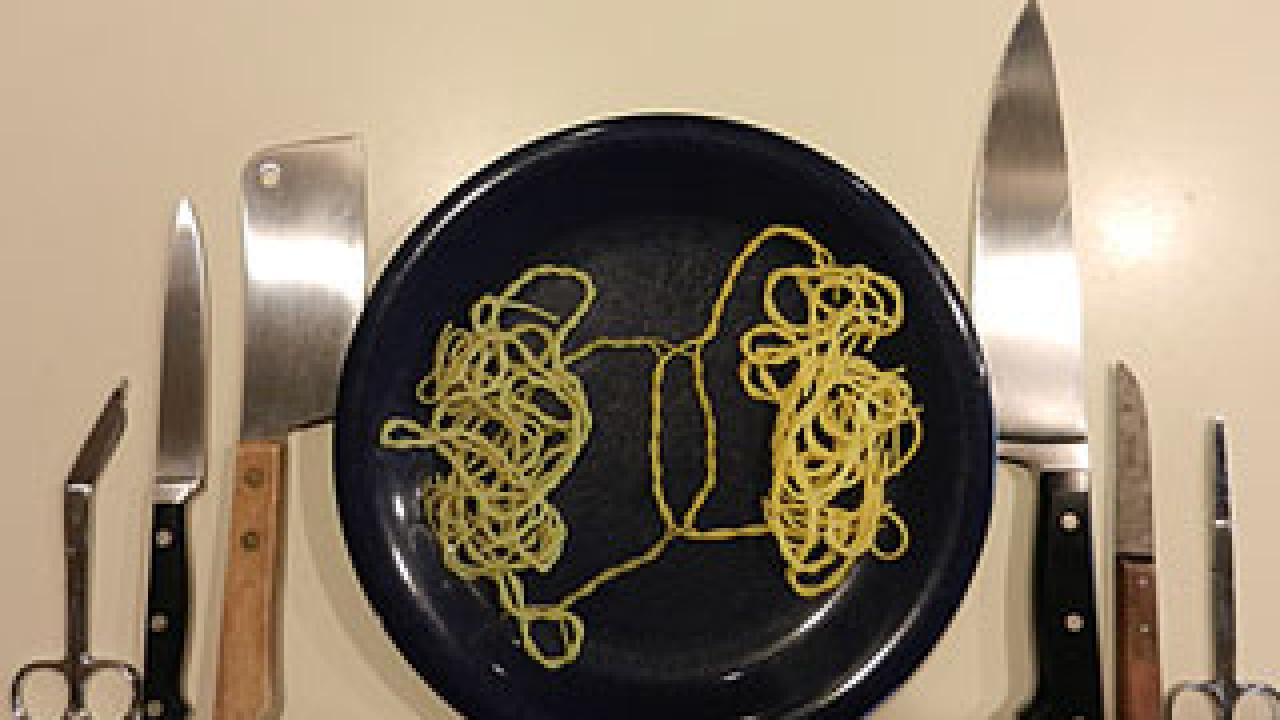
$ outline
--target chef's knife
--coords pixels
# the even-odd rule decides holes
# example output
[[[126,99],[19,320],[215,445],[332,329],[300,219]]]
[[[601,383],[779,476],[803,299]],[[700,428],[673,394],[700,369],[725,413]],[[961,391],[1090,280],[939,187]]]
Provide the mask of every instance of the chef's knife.
[[[1114,376],[1116,485],[1115,532],[1116,679],[1118,720],[1158,720],[1162,693],[1159,659],[1156,566],[1153,546],[1151,468],[1147,413],[1140,386],[1129,368],[1122,363],[1116,366]]]
[[[217,720],[257,720],[272,709],[274,702],[276,621],[275,594],[280,557],[281,496],[285,477],[285,450],[289,431],[326,421],[333,413],[342,359],[364,298],[365,236],[365,180],[363,147],[356,138],[339,137],[270,148],[251,156],[241,175],[245,288],[244,384],[240,440],[237,450],[214,713]]]
[[[1072,234],[1065,140],[1050,50],[1039,9],[1034,0],[1025,8],[1010,38],[994,87],[975,187],[975,240],[972,301],[975,321],[991,371],[1001,459],[1027,467],[1039,484],[1032,592],[1038,688],[1020,717],[1102,720],[1101,675],[1096,617],[1090,524],[1088,443],[1081,363],[1081,297]]]
[[[186,535],[186,502],[201,488],[206,472],[206,416],[208,332],[204,253],[200,231],[191,203],[184,197],[178,204],[168,250],[168,275],[164,306],[158,439],[154,478],[150,568],[144,650],[144,699],[148,717],[179,720],[191,712],[182,690],[182,672],[186,655],[190,581]]]

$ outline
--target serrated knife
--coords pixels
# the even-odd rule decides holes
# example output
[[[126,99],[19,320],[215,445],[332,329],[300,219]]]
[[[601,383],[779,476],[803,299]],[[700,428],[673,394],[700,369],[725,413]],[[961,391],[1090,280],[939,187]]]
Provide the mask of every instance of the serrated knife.
[[[1054,68],[1041,14],[1034,0],[1023,11],[1010,37],[994,86],[975,184],[975,220],[972,301],[975,321],[990,368],[1001,460],[1026,467],[1039,485],[1032,588],[1037,687],[1029,704],[1019,712],[1022,718],[1102,720],[1103,715],[1090,514],[1089,451],[1081,356],[1081,295],[1072,232],[1066,148]]]
[[[364,300],[365,236],[365,171],[363,146],[355,137],[336,137],[268,148],[250,157],[241,175],[245,296],[243,393],[240,440],[237,446],[214,708],[216,720],[257,720],[275,708],[277,622],[276,589],[281,559],[281,516],[287,437],[291,431],[326,421],[333,413],[343,357]]]
[[[1154,551],[1152,505],[1152,474],[1147,410],[1138,380],[1126,364],[1118,363],[1114,373],[1116,488],[1115,526],[1116,698],[1118,720],[1158,720],[1160,712],[1162,687],[1160,670],[1156,564]]]
[[[206,472],[206,401],[208,385],[208,335],[206,274],[201,233],[190,201],[184,198],[178,203],[168,249],[167,283],[164,306],[158,436],[154,476],[147,615],[145,629],[143,681],[147,717],[177,720],[190,715],[190,706],[183,694],[182,681],[187,645],[190,582],[186,522],[188,500],[201,489]]]

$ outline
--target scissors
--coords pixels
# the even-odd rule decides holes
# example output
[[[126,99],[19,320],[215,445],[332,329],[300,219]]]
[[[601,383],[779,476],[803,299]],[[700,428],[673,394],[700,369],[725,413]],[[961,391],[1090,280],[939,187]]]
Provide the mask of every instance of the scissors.
[[[95,483],[118,444],[126,423],[124,400],[127,383],[123,380],[112,393],[80,451],[67,479],[64,494],[64,522],[67,594],[66,599],[66,654],[62,659],[31,662],[22,667],[14,678],[11,690],[12,711],[16,719],[26,720],[32,717],[24,700],[24,689],[30,677],[42,673],[60,674],[67,687],[67,703],[62,716],[63,720],[88,720],[94,716],[86,707],[86,688],[91,677],[104,670],[124,674],[131,685],[132,699],[124,718],[141,718],[142,685],[138,671],[127,662],[94,658],[88,651],[90,540],[92,499]]]
[[[1213,424],[1215,510],[1213,532],[1213,552],[1211,569],[1213,600],[1214,660],[1214,679],[1210,681],[1191,681],[1179,683],[1172,688],[1164,704],[1164,718],[1172,720],[1175,701],[1184,694],[1195,693],[1206,696],[1215,706],[1215,717],[1219,720],[1230,720],[1235,717],[1239,701],[1250,696],[1266,697],[1272,720],[1280,720],[1280,693],[1273,685],[1261,683],[1239,683],[1236,676],[1236,641],[1232,527],[1229,480],[1224,419],[1215,417]]]

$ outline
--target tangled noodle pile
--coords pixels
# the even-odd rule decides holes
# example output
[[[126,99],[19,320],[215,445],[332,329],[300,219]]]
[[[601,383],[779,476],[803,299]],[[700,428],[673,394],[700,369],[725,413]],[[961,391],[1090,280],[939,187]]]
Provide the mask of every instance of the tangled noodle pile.
[[[381,427],[380,444],[391,449],[432,449],[448,469],[425,480],[425,517],[442,547],[445,565],[462,579],[486,578],[494,584],[502,609],[516,620],[526,653],[546,668],[559,668],[579,657],[585,632],[582,619],[570,609],[605,583],[655,561],[675,538],[704,542],[773,535],[780,552],[789,586],[801,596],[816,596],[836,588],[864,553],[892,561],[908,549],[907,525],[885,499],[885,481],[900,473],[920,446],[920,412],[901,369],[880,370],[867,356],[878,340],[896,332],[903,322],[902,296],[894,281],[863,266],[837,266],[828,250],[803,230],[774,225],[751,239],[733,261],[701,334],[681,342],[649,337],[595,339],[568,353],[564,345],[596,297],[591,277],[573,268],[540,265],[526,271],[499,294],[482,296],[470,309],[470,328],[446,326],[436,341],[432,367],[416,388],[428,419],[390,418]],[[586,391],[571,366],[599,350],[648,350],[656,358],[651,377],[649,446],[651,491],[665,530],[645,551],[599,572],[555,604],[529,603],[519,572],[548,572],[560,557],[569,530],[549,497],[572,469],[589,436],[592,422]],[[766,278],[763,322],[739,337],[741,385],[749,397],[777,406],[772,442],[772,476],[769,492],[761,501],[763,522],[732,528],[701,529],[695,521],[717,485],[717,422],[705,379],[703,351],[718,334],[727,301],[745,265],[763,243],[776,239],[798,242],[812,253],[812,267],[777,267]],[[679,518],[665,497],[661,445],[663,383],[669,366],[678,359],[690,362],[705,433],[705,479]],[[531,283],[556,278],[579,285],[580,300],[566,318],[517,298]],[[804,302],[799,316],[790,318],[779,299],[789,286]],[[885,548],[878,538],[885,527],[896,531],[896,542]],[[552,642],[533,631],[538,622],[555,630]]]

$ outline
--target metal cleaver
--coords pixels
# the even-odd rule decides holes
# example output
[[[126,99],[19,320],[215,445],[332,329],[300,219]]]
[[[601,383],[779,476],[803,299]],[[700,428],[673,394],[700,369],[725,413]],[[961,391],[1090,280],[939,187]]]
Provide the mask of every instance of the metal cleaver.
[[[282,502],[286,473],[287,437],[291,431],[323,422],[332,416],[343,357],[364,299],[366,214],[364,150],[354,137],[338,137],[273,147],[251,156],[242,173],[244,280],[244,385],[240,436],[236,456],[214,711],[217,720],[257,720],[273,710],[277,629],[276,589],[279,578]]]

